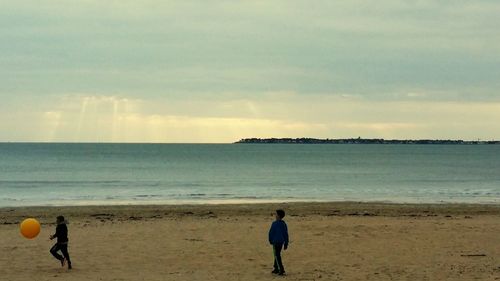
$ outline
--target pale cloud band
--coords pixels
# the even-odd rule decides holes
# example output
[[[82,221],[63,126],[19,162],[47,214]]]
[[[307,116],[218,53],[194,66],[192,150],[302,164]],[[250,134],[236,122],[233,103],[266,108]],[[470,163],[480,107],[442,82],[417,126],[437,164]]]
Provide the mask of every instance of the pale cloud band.
[[[288,93],[286,100],[281,93],[274,98],[270,95],[262,101],[236,100],[231,101],[205,100],[155,101],[133,100],[111,96],[87,96],[69,97],[62,99],[49,111],[39,112],[35,110],[29,115],[17,116],[19,121],[26,118],[35,121],[30,123],[22,122],[7,122],[0,124],[0,138],[9,140],[9,136],[14,136],[13,140],[58,142],[71,141],[98,142],[196,142],[219,143],[232,142],[245,137],[296,137],[309,136],[329,138],[336,137],[427,138],[438,136],[442,138],[477,139],[489,140],[497,138],[500,129],[500,102],[434,102],[424,101],[402,102],[382,101],[376,102],[349,98],[327,97],[308,97],[306,106],[303,97]],[[10,116],[0,116],[5,120]]]

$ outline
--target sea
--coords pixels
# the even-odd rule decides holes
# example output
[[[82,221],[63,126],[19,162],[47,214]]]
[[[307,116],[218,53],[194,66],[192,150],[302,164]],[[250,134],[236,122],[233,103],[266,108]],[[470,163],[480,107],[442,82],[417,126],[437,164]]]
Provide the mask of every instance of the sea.
[[[500,204],[500,145],[418,145],[364,144],[105,144],[83,143],[0,143],[0,207],[147,204],[191,204],[320,201],[392,202],[399,203],[467,203]]]

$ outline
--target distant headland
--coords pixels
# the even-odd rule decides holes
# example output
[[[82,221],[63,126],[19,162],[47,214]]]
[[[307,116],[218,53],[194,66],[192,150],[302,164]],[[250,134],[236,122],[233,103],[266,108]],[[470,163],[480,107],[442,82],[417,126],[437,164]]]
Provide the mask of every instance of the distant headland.
[[[441,140],[437,139],[435,140],[429,139],[407,140],[389,139],[391,140],[381,139],[367,139],[359,137],[358,138],[338,139],[295,138],[248,138],[242,139],[236,142],[238,144],[443,144],[466,145],[481,145],[500,144],[500,141],[483,141],[479,140],[475,141],[455,140]]]

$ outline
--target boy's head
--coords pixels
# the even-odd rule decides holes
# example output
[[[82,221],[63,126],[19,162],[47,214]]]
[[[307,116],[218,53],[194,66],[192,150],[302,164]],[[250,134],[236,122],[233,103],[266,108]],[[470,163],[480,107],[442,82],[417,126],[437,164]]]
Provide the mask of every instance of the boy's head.
[[[57,223],[61,223],[65,221],[65,220],[64,216],[58,216],[56,219]]]
[[[285,216],[285,211],[281,209],[277,209],[279,210],[276,210],[276,219],[283,219]]]

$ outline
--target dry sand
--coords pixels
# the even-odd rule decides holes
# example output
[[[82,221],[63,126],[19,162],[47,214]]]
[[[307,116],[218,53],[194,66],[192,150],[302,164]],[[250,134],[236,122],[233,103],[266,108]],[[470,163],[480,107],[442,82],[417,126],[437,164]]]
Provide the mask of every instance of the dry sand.
[[[479,280],[500,280],[500,205],[416,205],[341,203],[291,203],[286,204],[174,206],[120,206],[4,208],[0,210],[0,280],[256,280]],[[291,242],[290,247],[283,255],[287,277],[272,276],[272,250],[267,241],[267,231],[273,219],[271,213],[279,206],[287,211],[286,221],[289,227]],[[70,248],[74,269],[69,271],[60,267],[58,262],[48,252],[53,242],[47,239],[56,226],[52,223],[60,213],[70,220]],[[18,223],[26,217],[36,217],[42,222],[42,232],[35,240],[27,240],[19,235]]]

